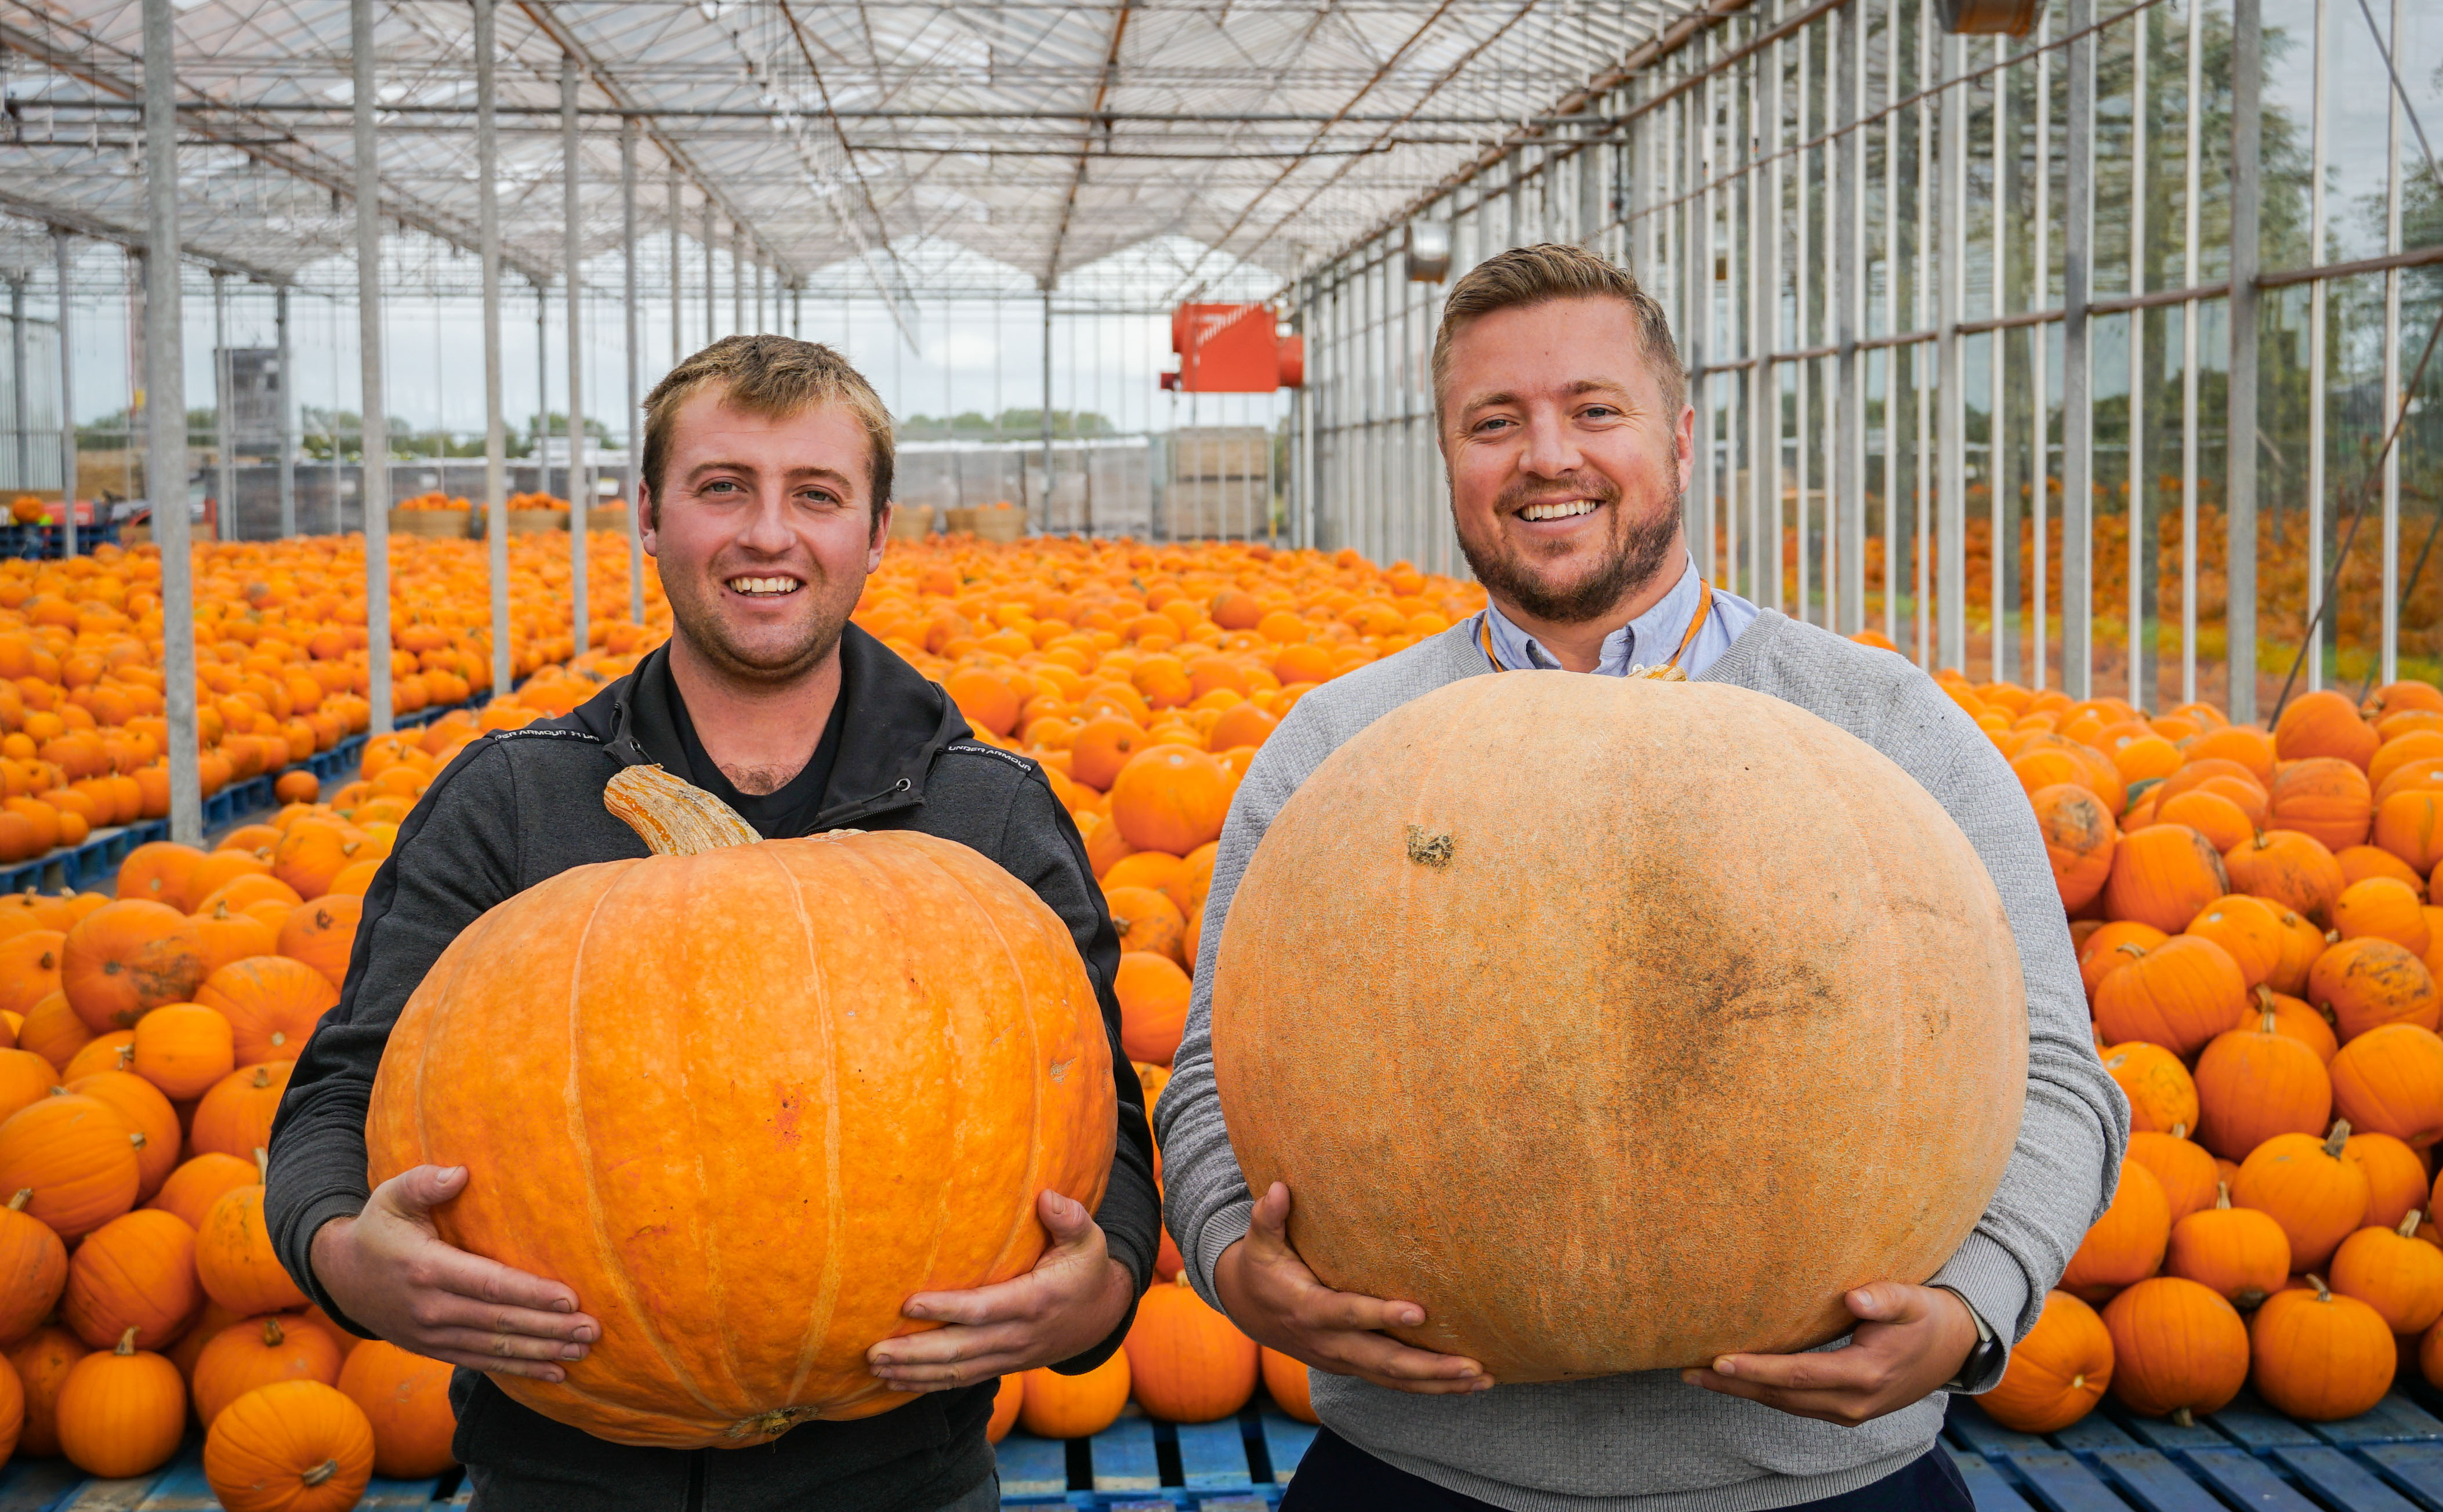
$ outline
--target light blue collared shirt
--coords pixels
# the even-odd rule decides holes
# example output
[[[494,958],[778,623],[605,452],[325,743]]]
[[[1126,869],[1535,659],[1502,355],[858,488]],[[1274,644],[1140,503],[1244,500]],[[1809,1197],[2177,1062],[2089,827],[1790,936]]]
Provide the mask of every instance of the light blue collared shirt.
[[[1604,639],[1594,673],[1618,677],[1671,659],[1698,609],[1701,581],[1692,557],[1678,582],[1657,604]],[[1711,612],[1679,661],[1679,670],[1693,679],[1707,670],[1760,614],[1755,605],[1721,588],[1713,587]],[[1489,601],[1482,615],[1499,666],[1513,670],[1561,670],[1561,662]]]

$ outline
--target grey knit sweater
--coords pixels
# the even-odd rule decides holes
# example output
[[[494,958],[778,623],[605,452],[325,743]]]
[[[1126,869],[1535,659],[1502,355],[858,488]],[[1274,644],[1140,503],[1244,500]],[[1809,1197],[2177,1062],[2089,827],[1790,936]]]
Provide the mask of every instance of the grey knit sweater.
[[[1916,777],[1952,814],[1987,865],[2011,922],[2029,995],[2028,1097],[2013,1156],[1984,1219],[1933,1282],[1960,1292],[1995,1331],[2014,1340],[2030,1329],[2084,1233],[2107,1207],[2127,1136],[2127,1107],[2096,1056],[2071,945],[2042,840],[2021,788],[1987,737],[1925,676],[1905,660],[1766,611],[1700,678],[1759,691],[1801,706],[1874,746]],[[1742,1512],[1809,1502],[1873,1483],[1928,1449],[1941,1423],[1941,1394],[1849,1430],[1686,1385],[1663,1370],[1582,1381],[1508,1386],[1468,1395],[1421,1396],[1313,1372],[1313,1405],[1326,1425],[1377,1457],[1458,1492],[1519,1512]],[[1166,1189],[1166,1219],[1197,1290],[1218,1307],[1212,1267],[1249,1226],[1252,1200],[1230,1145],[1211,1067],[1210,981],[1234,891],[1274,816],[1330,754],[1385,712],[1454,681],[1492,671],[1473,636],[1473,618],[1389,658],[1322,686],[1302,699],[1258,754],[1237,795],[1222,839],[1203,927],[1197,984],[1185,1036],[1155,1116]]]

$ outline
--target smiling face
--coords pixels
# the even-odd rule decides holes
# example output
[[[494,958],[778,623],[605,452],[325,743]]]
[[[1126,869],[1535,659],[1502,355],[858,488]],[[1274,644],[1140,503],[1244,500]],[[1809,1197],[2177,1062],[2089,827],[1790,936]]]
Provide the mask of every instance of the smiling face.
[[[1670,587],[1683,560],[1681,503],[1693,464],[1693,410],[1681,403],[1674,415],[1644,350],[1637,318],[1626,303],[1609,298],[1569,298],[1495,310],[1472,321],[1452,337],[1440,395],[1440,419],[1456,530],[1470,565],[1507,613],[1551,625],[1575,625],[1600,619]]]
[[[750,413],[727,403],[724,384],[710,383],[689,398],[673,417],[660,490],[645,490],[642,544],[656,559],[677,634],[712,672],[741,683],[789,683],[811,673],[831,655],[868,576],[879,563],[890,511],[872,509],[870,438],[845,406],[819,402],[780,418]]]

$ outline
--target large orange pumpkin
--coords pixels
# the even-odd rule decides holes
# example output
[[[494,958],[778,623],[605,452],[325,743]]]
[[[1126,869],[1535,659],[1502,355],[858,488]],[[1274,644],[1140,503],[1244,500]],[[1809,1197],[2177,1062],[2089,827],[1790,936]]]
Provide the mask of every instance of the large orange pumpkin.
[[[2246,1382],[2250,1356],[2248,1330],[2230,1302],[2205,1285],[2178,1277],[2163,1276],[2143,1281],[2116,1296],[2102,1313],[2115,1351],[2111,1393],[2142,1416],[2169,1416],[2185,1425],[2197,1412],[2211,1412],[2228,1404]]]
[[[450,1364],[408,1352],[382,1340],[364,1340],[348,1353],[339,1374],[337,1387],[364,1411],[375,1438],[375,1470],[384,1478],[413,1480],[437,1475],[455,1463],[450,1449],[456,1420],[448,1393],[452,1369]]]
[[[356,1506],[372,1476],[376,1450],[375,1438],[362,1411],[338,1390],[317,1380],[288,1380],[259,1388],[230,1404],[211,1422],[204,1448],[204,1477],[226,1512],[343,1512]]]
[[[1148,1290],[1124,1342],[1136,1399],[1150,1416],[1181,1423],[1209,1422],[1234,1413],[1252,1396],[1260,1370],[1257,1344],[1194,1292],[1184,1278]]]
[[[2279,1411],[2308,1421],[2329,1421],[2357,1416],[2380,1402],[2392,1385],[2397,1355],[2391,1331],[2376,1309],[2353,1298],[2337,1295],[2310,1274],[2311,1290],[2285,1290],[2266,1299],[2249,1326],[2253,1379],[2259,1393]]]
[[[195,991],[194,1003],[219,1012],[230,1024],[234,1056],[241,1064],[298,1060],[320,1017],[339,1001],[339,990],[313,966],[278,955],[261,955],[232,963],[213,972]]]
[[[1093,1370],[1076,1375],[1064,1375],[1044,1367],[1025,1372],[1019,1421],[1028,1432],[1043,1438],[1065,1439],[1090,1436],[1111,1426],[1127,1407],[1132,1384],[1129,1355],[1121,1349]]]
[[[2179,931],[2210,902],[2232,891],[2221,857],[2200,832],[2179,824],[2154,824],[2123,835],[2114,851],[2103,901],[2111,918],[2141,922],[2169,932]]]
[[[96,910],[68,930],[63,948],[62,987],[71,1006],[93,1032],[132,1027],[147,1011],[162,1004],[189,1000],[206,973],[196,929],[185,915],[163,904],[121,899]]]
[[[1922,1280],[1947,1260],[1984,1209],[2014,1140],[2024,1091],[2025,997],[2009,928],[1981,860],[1925,789],[1873,748],[1784,701],[1717,684],[1491,674],[1462,680],[1383,716],[1320,766],[1277,817],[1234,896],[1213,979],[1216,1077],[1234,1148],[1254,1189],[1287,1181],[1300,1254],[1334,1288],[1419,1301],[1428,1318],[1406,1341],[1476,1358],[1504,1383],[1689,1365],[1733,1351],[1802,1349],[1849,1329],[1844,1291],[1873,1279]],[[1481,1080],[1498,1066],[1499,1121],[1446,1117],[1450,1087]],[[1596,1188],[1565,1190],[1533,1175],[1559,1165],[1609,1172]],[[1580,1256],[1567,1268],[1520,1267],[1523,1254]]]
[[[605,794],[657,855],[568,871],[493,909],[445,950],[399,1018],[376,1083],[367,1129],[375,1182],[425,1163],[469,1167],[468,1189],[435,1214],[441,1236],[457,1246],[567,1283],[603,1323],[602,1339],[561,1385],[503,1376],[503,1390],[534,1410],[608,1439],[666,1447],[747,1447],[807,1419],[866,1417],[909,1401],[870,1374],[868,1348],[923,1326],[899,1315],[911,1292],[983,1286],[1027,1271],[1047,1244],[1035,1206],[1045,1189],[1096,1206],[1116,1137],[1110,1048],[1094,993],[1064,924],[1019,881],[965,847],[909,831],[763,842],[722,804],[655,768],[626,768]]]
[[[2030,1433],[2053,1433],[2084,1418],[2102,1399],[2110,1383],[2114,1367],[2113,1340],[2101,1317],[2086,1302],[2064,1290],[2049,1291],[2035,1327],[2011,1351],[2008,1367],[2000,1383],[1976,1400],[1986,1412],[2008,1428]]]

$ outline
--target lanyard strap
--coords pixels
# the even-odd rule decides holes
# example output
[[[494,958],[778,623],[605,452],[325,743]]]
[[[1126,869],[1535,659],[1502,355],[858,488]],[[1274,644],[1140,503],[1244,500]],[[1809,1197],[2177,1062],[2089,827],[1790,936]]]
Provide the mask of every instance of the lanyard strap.
[[[1699,579],[1699,604],[1688,628],[1671,657],[1660,666],[1644,670],[1640,675],[1658,678],[1684,678],[1684,674],[1677,672],[1678,664],[1706,621],[1711,607],[1711,588],[1708,581]],[[1480,643],[1487,659],[1497,671],[1515,670],[1505,667],[1495,651],[1490,630],[1490,606],[1479,623]]]

